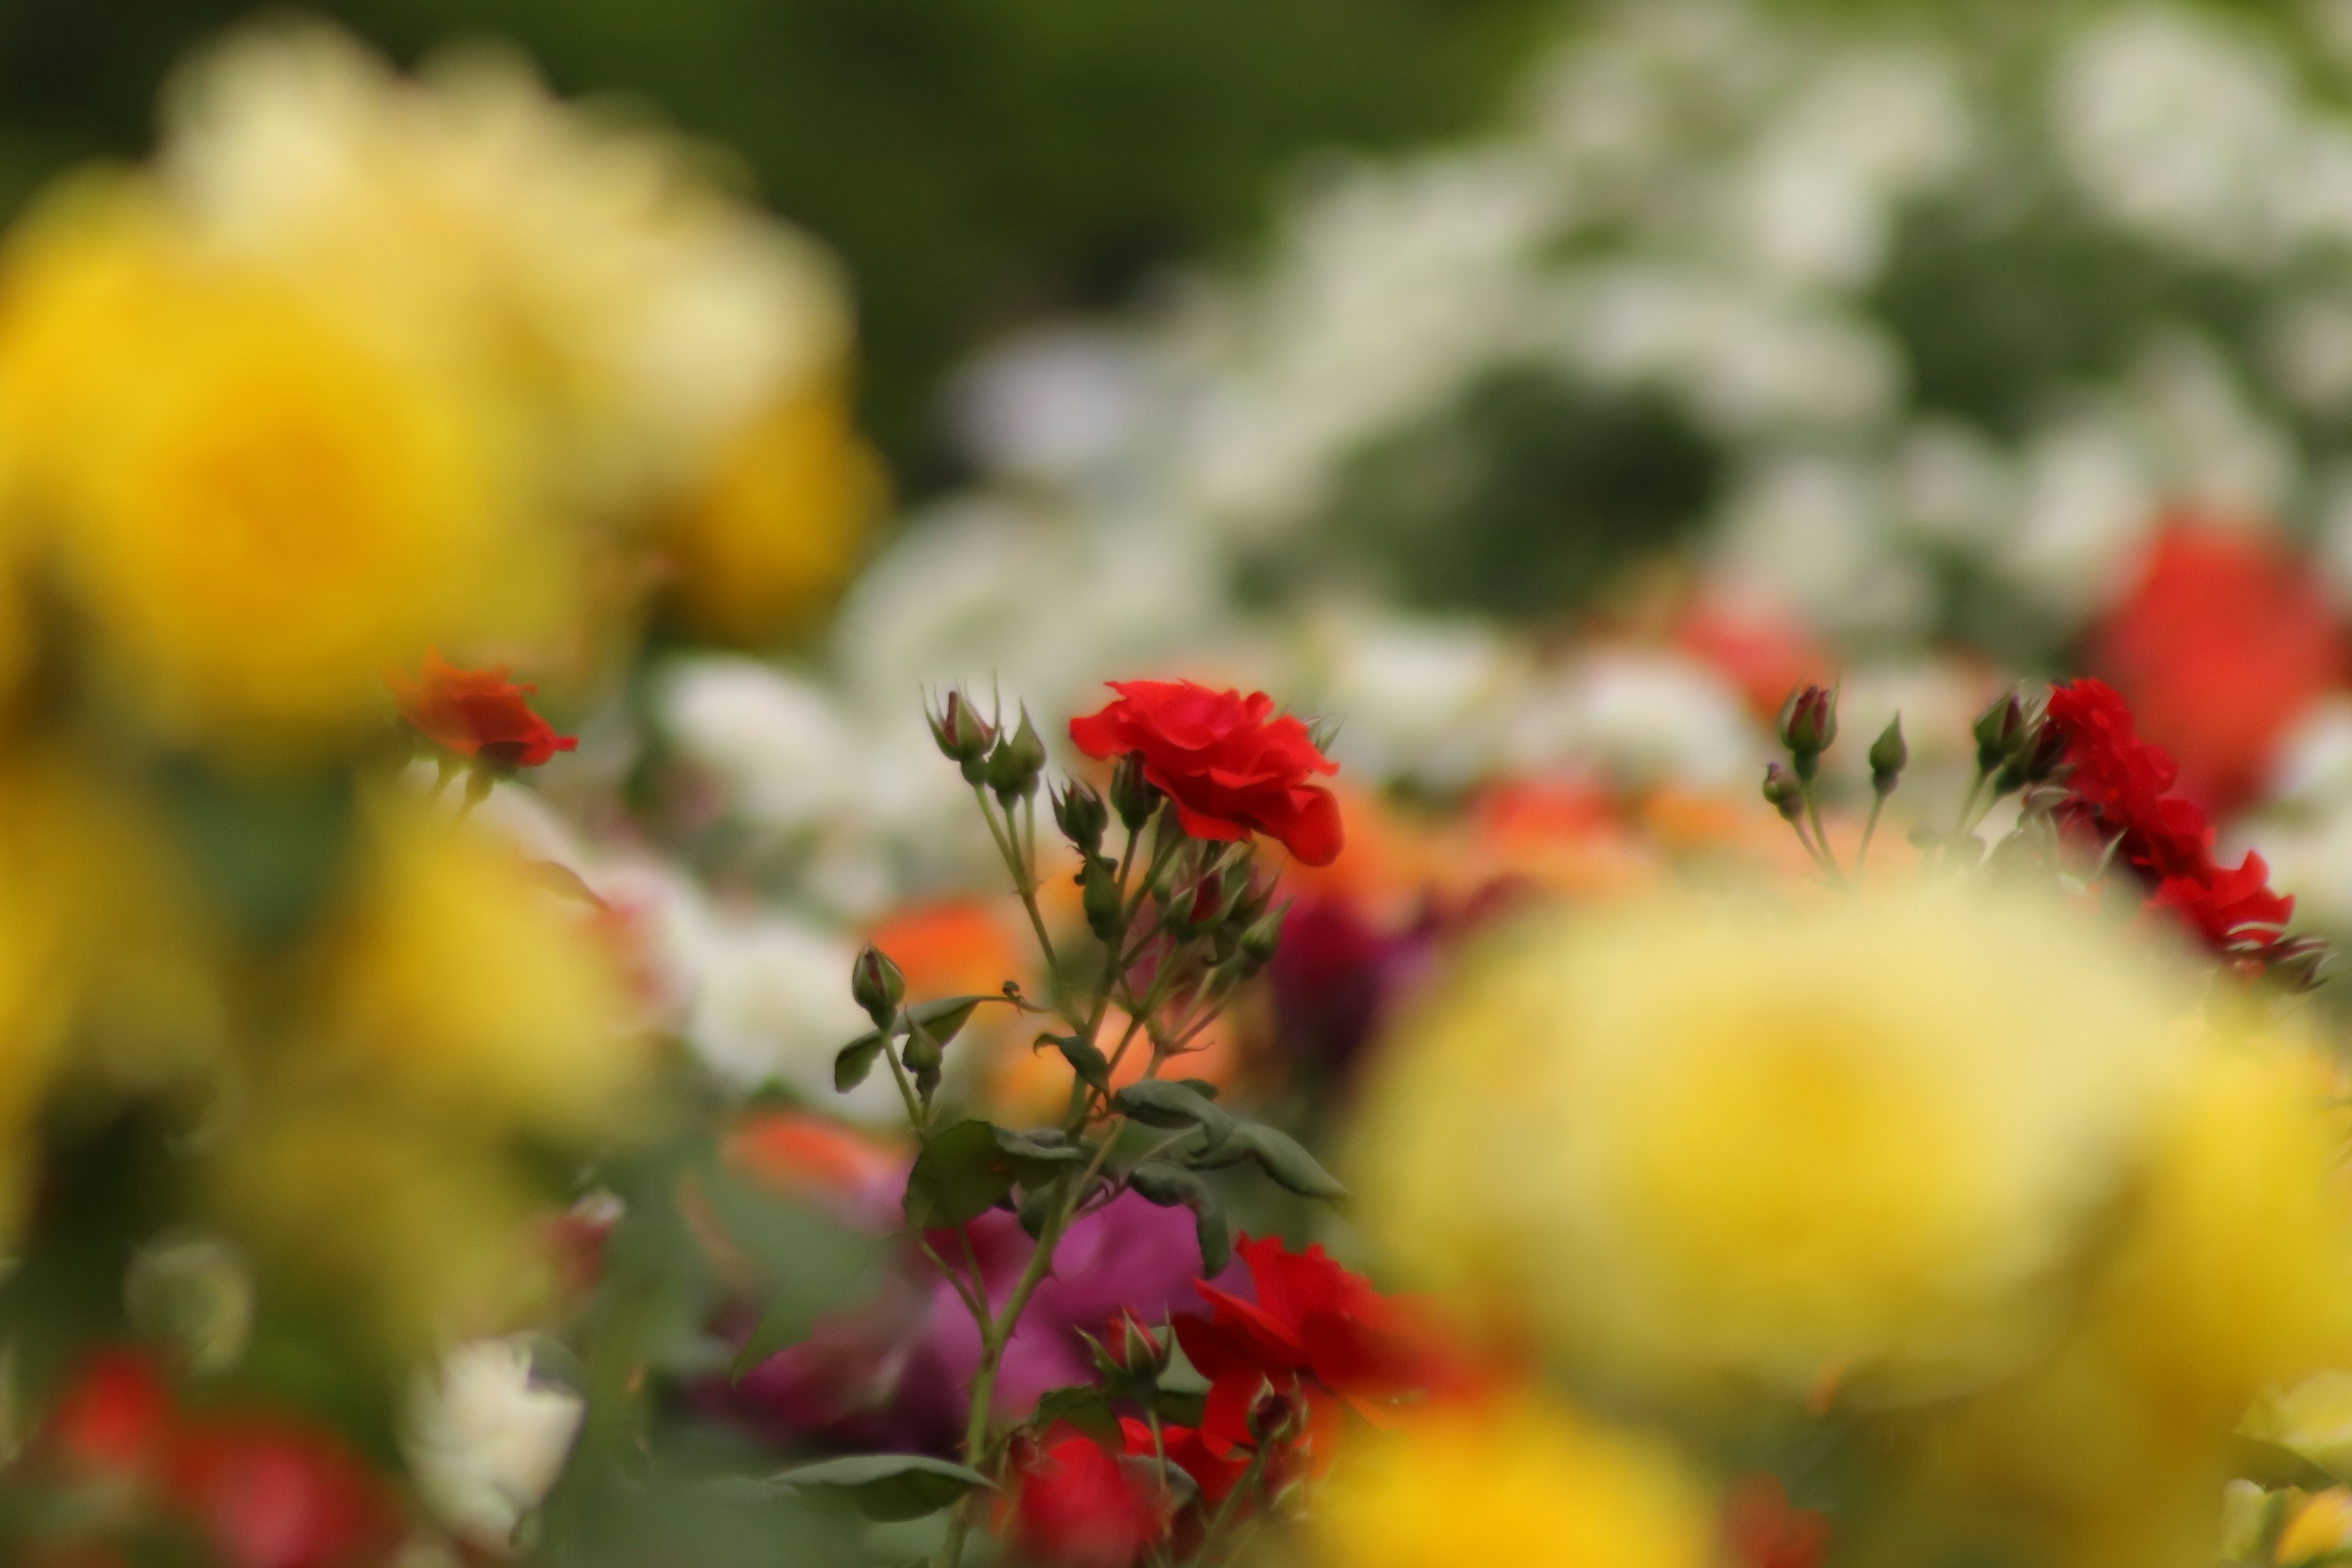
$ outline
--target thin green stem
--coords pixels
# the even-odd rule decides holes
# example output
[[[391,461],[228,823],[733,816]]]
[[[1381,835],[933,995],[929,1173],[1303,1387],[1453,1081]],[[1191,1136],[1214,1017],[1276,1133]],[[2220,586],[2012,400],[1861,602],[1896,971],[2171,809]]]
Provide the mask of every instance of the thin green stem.
[[[1225,1498],[1205,1526],[1201,1547],[1192,1561],[1192,1568],[1202,1568],[1214,1560],[1221,1537],[1244,1499],[1254,1496],[1261,1484],[1271,1447],[1271,1444],[1260,1443],[1254,1450],[1244,1473]]]
[[[1817,793],[1811,779],[1801,782],[1801,789],[1805,816],[1818,842],[1818,856],[1835,886],[1846,886],[1847,878],[1832,852],[1818,808]]]
[[[1857,850],[1853,876],[1853,884],[1858,889],[1865,874],[1868,853],[1885,803],[1886,795],[1874,792],[1873,804],[1867,816]]]

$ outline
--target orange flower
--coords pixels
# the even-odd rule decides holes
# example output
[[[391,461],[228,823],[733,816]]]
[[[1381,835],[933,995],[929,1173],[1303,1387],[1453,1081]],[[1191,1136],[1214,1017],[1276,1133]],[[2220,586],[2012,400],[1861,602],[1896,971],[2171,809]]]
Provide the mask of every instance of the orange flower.
[[[537,687],[508,681],[506,666],[473,671],[449,665],[436,649],[427,651],[417,680],[395,672],[386,678],[398,701],[402,720],[428,741],[457,755],[507,768],[533,767],[548,762],[555,752],[575,750],[577,737],[559,735],[526,701]]]

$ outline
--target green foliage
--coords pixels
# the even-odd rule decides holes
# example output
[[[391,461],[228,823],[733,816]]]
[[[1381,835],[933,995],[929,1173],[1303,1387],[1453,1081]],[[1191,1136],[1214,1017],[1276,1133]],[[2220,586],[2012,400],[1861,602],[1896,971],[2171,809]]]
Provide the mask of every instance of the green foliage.
[[[1074,1143],[1049,1143],[980,1121],[966,1121],[929,1137],[908,1179],[904,1209],[910,1227],[925,1229],[964,1225],[1008,1198],[1016,1185],[1036,1185],[1053,1181],[1064,1169],[1085,1161],[1087,1150]]]
[[[837,1496],[869,1519],[889,1521],[919,1518],[950,1506],[969,1491],[992,1487],[988,1479],[968,1467],[922,1455],[863,1455],[833,1459],[786,1471],[773,1478],[775,1483],[789,1489]]]

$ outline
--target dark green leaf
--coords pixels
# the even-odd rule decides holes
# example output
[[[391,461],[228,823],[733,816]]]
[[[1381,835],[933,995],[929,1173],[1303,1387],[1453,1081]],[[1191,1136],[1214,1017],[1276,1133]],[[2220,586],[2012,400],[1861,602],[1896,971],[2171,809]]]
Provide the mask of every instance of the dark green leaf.
[[[1108,1392],[1097,1386],[1088,1385],[1051,1390],[1040,1398],[1032,1421],[1041,1428],[1057,1422],[1066,1422],[1115,1450],[1121,1445],[1122,1433]]]
[[[1230,1259],[1230,1229],[1222,1204],[1207,1183],[1193,1172],[1161,1160],[1147,1160],[1129,1173],[1129,1188],[1159,1207],[1184,1206],[1193,1211],[1204,1278],[1221,1274]]]
[[[906,1009],[904,1016],[908,1025],[921,1026],[925,1034],[942,1047],[950,1043],[965,1026],[978,1005],[983,1002],[1005,1000],[1003,996],[965,994],[932,1000]]]
[[[1024,1134],[999,1126],[992,1126],[992,1131],[998,1148],[1016,1160],[1034,1164],[1059,1165],[1081,1163],[1087,1156],[1088,1150],[1076,1144],[1059,1141],[1048,1142],[1044,1140],[1059,1138],[1055,1131],[1047,1129],[1036,1134]]]
[[[1225,1143],[1234,1128],[1233,1118],[1185,1084],[1155,1079],[1145,1079],[1121,1089],[1113,1096],[1113,1107],[1146,1125],[1166,1128],[1197,1125],[1202,1131],[1203,1152],[1213,1153]]]
[[[919,1229],[963,1225],[1000,1203],[1019,1184],[1043,1185],[1070,1165],[1088,1157],[1085,1147],[1040,1143],[1018,1132],[976,1120],[961,1122],[931,1137],[911,1172],[903,1205],[908,1223]]]
[[[1171,1390],[1163,1386],[1151,1391],[1151,1401],[1163,1423],[1198,1428],[1204,1418],[1205,1395],[1202,1393]]]
[[[1219,1097],[1220,1088],[1208,1080],[1195,1078],[1174,1080],[1183,1087],[1190,1089],[1205,1099],[1214,1100]]]
[[[1100,1092],[1109,1093],[1108,1062],[1099,1048],[1080,1037],[1048,1034],[1038,1035],[1036,1045],[1052,1044],[1058,1049],[1080,1080]]]
[[[836,1091],[845,1093],[860,1085],[871,1072],[884,1046],[884,1036],[877,1029],[860,1036],[838,1050],[834,1066],[834,1081]]]
[[[772,1478],[773,1483],[797,1490],[831,1492],[844,1498],[866,1518],[885,1521],[911,1520],[946,1509],[972,1489],[992,1488],[985,1477],[968,1467],[921,1455],[866,1455],[838,1458],[783,1472]]]
[[[1268,1176],[1286,1189],[1302,1195],[1328,1201],[1347,1196],[1347,1189],[1300,1144],[1281,1131],[1262,1124],[1244,1123],[1238,1127],[1235,1141],[1245,1143],[1249,1152]]]

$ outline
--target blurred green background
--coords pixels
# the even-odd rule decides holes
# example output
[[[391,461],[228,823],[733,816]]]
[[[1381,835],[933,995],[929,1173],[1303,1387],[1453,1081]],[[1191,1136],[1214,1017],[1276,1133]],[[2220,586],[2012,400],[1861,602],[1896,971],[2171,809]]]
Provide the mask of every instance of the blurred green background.
[[[321,7],[405,61],[450,38],[488,35],[522,45],[562,91],[625,93],[655,103],[670,121],[741,153],[765,198],[844,251],[860,292],[867,417],[905,487],[919,491],[954,477],[931,416],[940,372],[993,329],[1059,310],[1118,303],[1170,260],[1244,251],[1285,164],[1322,145],[1394,146],[1474,124],[1554,7],[1545,0],[348,0]],[[47,174],[81,156],[138,152],[148,140],[157,83],[185,49],[256,10],[243,0],[8,0],[0,6],[0,202],[11,210]]]

